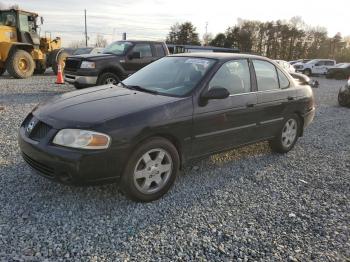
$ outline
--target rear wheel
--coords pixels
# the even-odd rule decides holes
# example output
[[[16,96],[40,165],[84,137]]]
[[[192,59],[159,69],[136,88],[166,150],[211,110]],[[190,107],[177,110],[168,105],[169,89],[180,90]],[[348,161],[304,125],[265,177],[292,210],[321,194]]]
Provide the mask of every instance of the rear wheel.
[[[35,68],[35,63],[31,55],[27,52],[23,50],[16,50],[10,57],[7,63],[7,70],[10,75],[15,78],[20,79],[28,78],[28,77],[32,76]]]
[[[280,130],[278,135],[272,140],[269,143],[272,150],[279,153],[285,153],[291,150],[294,146],[301,132],[301,123],[300,118],[296,115],[295,114],[286,118],[286,120],[283,125],[282,129]]]
[[[158,199],[166,193],[173,184],[178,173],[180,161],[178,152],[174,145],[169,141],[163,138],[153,138],[143,143],[134,151],[127,164],[121,180],[121,189],[125,194],[126,196],[135,201],[148,202]]]
[[[119,77],[116,74],[108,72],[106,73],[101,74],[98,78],[97,84],[99,85],[103,85],[110,84],[117,85],[120,81]]]

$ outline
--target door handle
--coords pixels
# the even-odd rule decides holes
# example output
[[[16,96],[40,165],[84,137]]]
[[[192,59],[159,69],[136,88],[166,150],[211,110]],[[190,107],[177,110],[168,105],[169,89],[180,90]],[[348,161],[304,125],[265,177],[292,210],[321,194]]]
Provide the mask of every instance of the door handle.
[[[255,105],[255,103],[247,103],[246,106],[249,107],[254,107]]]
[[[290,101],[294,100],[294,97],[290,96],[288,98],[289,102]]]

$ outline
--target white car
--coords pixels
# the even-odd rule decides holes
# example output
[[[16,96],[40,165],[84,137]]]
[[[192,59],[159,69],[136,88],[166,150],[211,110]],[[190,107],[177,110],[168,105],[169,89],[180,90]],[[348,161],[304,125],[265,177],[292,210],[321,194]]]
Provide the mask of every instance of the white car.
[[[295,69],[291,64],[286,61],[282,60],[273,60],[280,65],[289,73],[295,73]]]
[[[294,66],[296,70],[296,72],[300,72],[306,75],[310,76],[314,74],[327,74],[329,68],[331,68],[335,66],[336,65],[336,61],[335,60],[327,59],[314,59],[304,64],[295,64]]]

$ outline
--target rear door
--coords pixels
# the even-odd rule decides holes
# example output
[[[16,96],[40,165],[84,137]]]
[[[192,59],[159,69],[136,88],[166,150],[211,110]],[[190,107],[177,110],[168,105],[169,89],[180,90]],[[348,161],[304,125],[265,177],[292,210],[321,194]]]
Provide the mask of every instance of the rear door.
[[[296,98],[295,90],[289,86],[291,85],[285,74],[271,63],[265,60],[252,60],[255,69],[258,92],[257,93],[257,99],[258,101],[257,106],[259,118],[257,129],[257,135],[259,139],[266,139],[274,136],[282,126],[286,112],[288,112],[288,107]]]
[[[206,89],[217,87],[224,87],[229,91],[230,95],[228,98],[219,100],[209,100],[205,106],[198,105],[198,101],[194,101],[194,126],[193,130],[194,136],[192,152],[194,156],[200,156],[219,151],[239,145],[244,144],[252,140],[253,135],[256,124],[256,110],[255,106],[257,102],[257,98],[256,94],[251,92],[251,77],[248,59],[242,59],[240,60],[234,60],[224,63],[218,70],[209,83]]]

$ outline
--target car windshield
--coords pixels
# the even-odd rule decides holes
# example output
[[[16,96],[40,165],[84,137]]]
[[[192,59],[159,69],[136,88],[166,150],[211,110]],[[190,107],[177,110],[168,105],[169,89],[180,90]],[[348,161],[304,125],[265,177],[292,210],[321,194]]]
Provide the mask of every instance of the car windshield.
[[[123,83],[131,87],[142,87],[143,90],[171,96],[184,96],[192,91],[217,60],[212,59],[189,57],[165,57],[149,65],[127,78]]]
[[[119,41],[112,43],[103,50],[103,53],[111,53],[117,55],[124,55],[129,48],[130,47],[133,45],[131,42]]]

